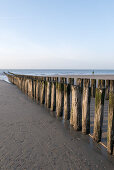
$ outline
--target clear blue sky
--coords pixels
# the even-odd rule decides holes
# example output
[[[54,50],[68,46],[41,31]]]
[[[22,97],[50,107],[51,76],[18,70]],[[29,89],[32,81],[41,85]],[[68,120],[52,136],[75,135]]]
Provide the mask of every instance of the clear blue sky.
[[[88,69],[114,69],[114,0],[0,0],[0,68],[55,68]]]

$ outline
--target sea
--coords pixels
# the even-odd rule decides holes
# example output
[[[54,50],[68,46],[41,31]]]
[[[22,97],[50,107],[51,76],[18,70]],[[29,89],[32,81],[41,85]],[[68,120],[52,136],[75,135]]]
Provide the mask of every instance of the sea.
[[[83,69],[78,70],[80,69],[0,69],[0,80],[3,80],[8,82],[8,80],[6,76],[5,77],[4,72],[11,72],[15,74],[31,75],[40,76],[45,76],[50,75],[48,76],[53,75],[51,76],[58,75],[92,75],[94,70],[94,74],[97,75],[114,75],[114,70],[99,70]]]

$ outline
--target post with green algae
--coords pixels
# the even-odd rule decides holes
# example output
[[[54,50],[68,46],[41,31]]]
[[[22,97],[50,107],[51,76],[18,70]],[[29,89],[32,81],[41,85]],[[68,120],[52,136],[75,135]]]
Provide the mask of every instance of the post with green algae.
[[[114,91],[110,91],[109,96],[109,101],[108,116],[108,122],[107,137],[107,150],[111,155],[113,152],[114,138]]]
[[[91,133],[90,132],[90,103],[91,93],[90,84],[90,80],[85,79],[84,82],[83,92],[82,103],[82,133],[87,134]]]
[[[76,85],[77,86],[73,85],[71,86],[72,96],[72,103],[70,117],[70,125],[71,125],[73,126],[75,130],[81,130],[82,126],[82,115],[81,100],[81,92],[80,87]]]
[[[104,103],[105,89],[96,88],[95,103],[95,109],[94,124],[94,128],[93,137],[96,142],[100,142],[101,141],[102,131],[103,118],[104,112]]]
[[[91,97],[95,98],[96,85],[96,79],[91,79]]]
[[[57,106],[56,104],[56,109],[57,117],[59,117],[63,116],[63,112],[64,102],[64,84],[60,82],[59,81],[56,85],[58,86],[56,86],[57,90],[56,93],[57,91],[56,95],[57,93],[56,97],[57,103],[56,101]]]

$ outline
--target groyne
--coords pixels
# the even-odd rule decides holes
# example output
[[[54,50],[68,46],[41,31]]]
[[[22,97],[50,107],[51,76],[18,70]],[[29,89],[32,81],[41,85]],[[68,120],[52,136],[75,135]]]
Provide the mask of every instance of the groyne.
[[[106,146],[108,153],[113,154],[114,136],[114,80],[103,80],[89,79],[85,79],[79,78],[75,80],[73,78],[59,77],[50,77],[23,75],[14,74],[9,72],[10,73],[5,73],[7,76],[10,82],[17,86],[20,90],[38,103],[43,104],[52,111],[56,111],[56,116],[59,117],[63,117],[64,120],[69,120],[70,125],[77,131],[82,131],[82,133],[86,135],[90,133],[90,104],[91,98],[95,98],[94,122],[93,135],[93,140],[99,143],[101,140],[102,134],[102,130],[104,115],[104,100],[108,100],[108,115],[107,138],[107,146]]]

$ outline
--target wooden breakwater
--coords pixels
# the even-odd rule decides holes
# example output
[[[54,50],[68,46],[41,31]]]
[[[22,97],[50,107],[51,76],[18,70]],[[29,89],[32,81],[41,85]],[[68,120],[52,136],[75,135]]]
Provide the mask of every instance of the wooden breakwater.
[[[48,77],[24,75],[20,75],[11,73],[5,73],[7,76],[10,82],[16,85],[23,93],[27,94],[30,98],[34,99],[37,103],[45,104],[48,109],[49,107],[51,111],[56,111],[56,116],[59,117],[63,117],[64,120],[69,120],[70,124],[74,129],[75,130],[79,131],[80,130],[84,134],[89,134],[90,132],[90,104],[91,98],[95,98],[94,122],[93,135],[93,137],[94,141],[99,142],[101,141],[102,134],[102,130],[104,114],[104,100],[109,100],[108,109],[108,116],[107,139],[107,149],[110,154],[113,154],[114,136],[114,80],[106,80],[86,79],[78,78],[75,83],[74,78],[58,77]]]

